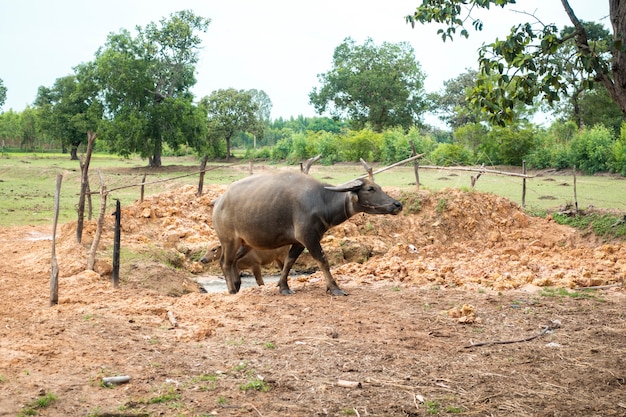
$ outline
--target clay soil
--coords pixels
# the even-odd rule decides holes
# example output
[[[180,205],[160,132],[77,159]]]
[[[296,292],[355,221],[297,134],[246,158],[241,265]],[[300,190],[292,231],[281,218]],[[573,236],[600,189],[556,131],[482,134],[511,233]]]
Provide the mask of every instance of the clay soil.
[[[29,226],[0,229],[0,294],[0,415],[83,416],[414,416],[443,415],[486,416],[626,416],[626,293],[620,284],[626,276],[626,243],[602,241],[546,219],[530,217],[511,201],[488,194],[450,190],[433,193],[387,190],[406,205],[400,216],[358,215],[328,232],[322,243],[332,263],[332,272],[349,297],[330,297],[314,264],[304,256],[289,280],[295,295],[282,297],[274,285],[245,289],[235,295],[201,292],[195,278],[221,275],[218,267],[197,262],[208,242],[214,239],[210,203],[225,187],[209,185],[202,197],[195,196],[193,187],[180,186],[122,209],[122,253],[119,289],[110,283],[113,217],[107,214],[95,271],[86,271],[87,254],[95,233],[95,222],[87,222],[82,244],[75,243],[76,224],[63,224],[58,228],[56,252],[60,270],[58,305],[49,306],[51,228]],[[130,376],[129,383],[106,386],[103,377]],[[55,397],[46,407],[36,401]]]

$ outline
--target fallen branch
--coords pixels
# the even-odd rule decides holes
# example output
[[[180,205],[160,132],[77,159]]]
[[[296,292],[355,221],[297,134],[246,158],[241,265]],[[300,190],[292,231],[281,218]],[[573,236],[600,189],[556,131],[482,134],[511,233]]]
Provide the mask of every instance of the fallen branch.
[[[464,349],[482,346],[500,344],[507,344],[520,343],[530,341],[542,336],[550,331],[554,330],[560,327],[560,322],[556,321],[551,321],[551,323],[543,328],[542,331],[535,335],[526,338],[513,340],[503,341],[493,341],[487,342],[473,343],[469,345],[463,347]]]

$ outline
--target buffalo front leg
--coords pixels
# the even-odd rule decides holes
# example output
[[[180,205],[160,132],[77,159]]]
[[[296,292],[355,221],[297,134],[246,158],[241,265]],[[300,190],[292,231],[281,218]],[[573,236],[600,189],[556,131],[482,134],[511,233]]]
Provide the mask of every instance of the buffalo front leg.
[[[283,265],[280,278],[277,284],[279,286],[281,294],[286,295],[294,294],[294,292],[289,288],[288,283],[288,276],[291,269],[293,265],[304,249],[304,246],[297,244],[293,244],[291,247]]]
[[[331,274],[329,264],[327,260],[326,256],[319,242],[315,241],[310,243],[306,246],[308,250],[311,255],[317,262],[324,275],[327,287],[327,291],[336,296],[347,296],[348,294],[338,286]]]

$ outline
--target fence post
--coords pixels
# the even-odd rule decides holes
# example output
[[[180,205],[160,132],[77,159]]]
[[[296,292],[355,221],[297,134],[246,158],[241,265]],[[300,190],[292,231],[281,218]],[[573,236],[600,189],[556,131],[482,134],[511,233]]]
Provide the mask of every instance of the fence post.
[[[414,161],[414,173],[416,181],[416,185],[418,192],[420,188],[419,173],[419,163],[416,158]],[[412,156],[416,156],[417,154],[415,146],[413,141],[411,140],[409,141],[412,151]]]
[[[201,161],[200,168],[198,187],[197,195],[198,197],[202,196],[203,190],[204,179],[206,171],[206,167],[208,160],[208,155],[205,155]]]
[[[57,175],[54,208],[54,215],[52,237],[51,267],[50,290],[50,306],[57,305],[58,303],[58,276],[59,272],[55,249],[56,241],[56,233],[58,220],[60,195],[61,184],[63,175],[59,174]]]
[[[573,168],[573,183],[574,193],[575,211],[577,215],[578,213],[578,209],[577,190],[577,184],[576,169],[576,165],[574,165]]]
[[[144,175],[142,179],[140,190],[140,202],[142,202],[144,201],[145,183],[145,182],[147,175],[145,172]]]
[[[96,230],[89,253],[87,264],[87,270],[94,271],[96,253],[104,225],[106,208],[106,203],[108,192],[106,188],[102,174],[100,170],[98,170],[98,174],[100,179],[100,190],[101,202],[100,213],[97,222],[97,226]]]
[[[121,212],[120,201],[118,198],[116,201],[115,221],[113,254],[112,269],[112,282],[114,287],[117,288],[119,287],[119,276],[120,260],[120,256],[121,218]]]
[[[525,208],[526,188],[526,178],[524,175],[523,180],[522,199],[522,208]],[[525,176],[527,172],[526,167],[526,162],[527,161],[523,160],[522,165],[522,172]]]

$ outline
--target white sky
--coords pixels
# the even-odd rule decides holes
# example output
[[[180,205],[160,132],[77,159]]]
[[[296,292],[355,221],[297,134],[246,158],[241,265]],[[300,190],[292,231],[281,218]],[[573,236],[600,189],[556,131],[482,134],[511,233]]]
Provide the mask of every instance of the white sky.
[[[518,0],[518,4],[504,9],[496,8],[480,14],[485,26],[482,32],[476,32],[469,26],[470,38],[443,43],[434,24],[411,26],[404,22],[404,16],[411,13],[423,0],[318,0],[314,1],[252,0],[114,0],[102,1],[80,0],[0,0],[0,77],[8,90],[5,104],[0,111],[20,111],[33,103],[39,86],[51,87],[56,79],[71,74],[76,65],[93,60],[95,51],[105,44],[107,35],[127,28],[135,36],[135,27],[158,21],[176,11],[190,8],[195,14],[212,19],[207,33],[202,35],[204,40],[196,75],[198,81],[193,90],[198,99],[218,89],[231,88],[264,90],[273,102],[271,118],[298,116],[316,116],[307,96],[318,83],[317,75],[331,70],[333,50],[347,37],[351,37],[360,45],[369,36],[377,44],[406,41],[412,44],[417,59],[426,75],[425,86],[427,92],[439,91],[445,81],[456,77],[468,68],[476,68],[477,50],[480,45],[506,36],[513,25],[529,19],[518,12],[533,12],[545,23],[556,23],[559,28],[570,24],[559,0]],[[608,27],[608,1],[569,0],[578,18],[588,21],[601,21]]]

